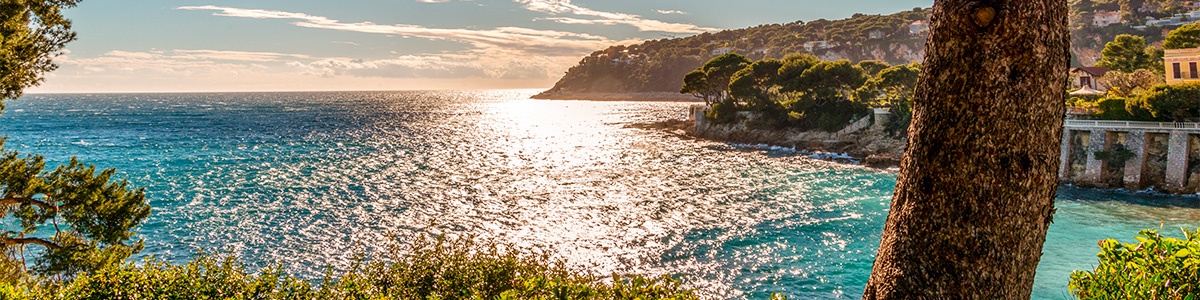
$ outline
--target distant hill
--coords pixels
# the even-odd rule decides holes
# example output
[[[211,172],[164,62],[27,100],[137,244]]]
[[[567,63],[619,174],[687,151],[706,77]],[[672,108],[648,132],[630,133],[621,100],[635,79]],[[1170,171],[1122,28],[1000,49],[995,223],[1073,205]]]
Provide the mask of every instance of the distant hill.
[[[753,60],[779,58],[798,52],[811,52],[826,60],[848,59],[853,61],[879,60],[894,64],[905,64],[923,60],[925,34],[912,34],[910,26],[914,21],[926,21],[930,9],[916,8],[912,10],[888,15],[869,15],[857,14],[847,19],[832,21],[823,19],[807,22],[765,25],[680,38],[652,40],[639,44],[614,46],[592,53],[570,69],[555,87],[543,94],[653,92],[678,92],[682,84],[682,77],[710,59],[727,51],[744,55]]]
[[[639,44],[614,46],[591,53],[573,67],[550,89],[534,98],[561,98],[584,94],[615,93],[675,93],[681,88],[683,75],[726,51],[741,54],[753,60],[781,58],[789,54],[805,52],[812,53],[824,60],[879,60],[894,65],[923,61],[927,32],[912,23],[918,21],[927,23],[930,8],[915,8],[911,10],[887,15],[872,15],[856,14],[850,18],[832,21],[823,19],[806,22],[799,21],[786,24],[775,24],[703,34],[680,38],[652,40]],[[1105,44],[1121,34],[1131,34],[1145,37],[1150,44],[1160,47],[1166,33],[1180,26],[1179,22],[1188,22],[1187,17],[1177,15],[1200,8],[1200,1],[1162,0],[1069,0],[1072,37],[1072,67],[1091,66],[1099,60]],[[1094,25],[1094,18],[1099,13],[1119,11],[1121,22],[1105,26]],[[1147,22],[1151,20],[1169,19],[1175,16],[1176,22]]]

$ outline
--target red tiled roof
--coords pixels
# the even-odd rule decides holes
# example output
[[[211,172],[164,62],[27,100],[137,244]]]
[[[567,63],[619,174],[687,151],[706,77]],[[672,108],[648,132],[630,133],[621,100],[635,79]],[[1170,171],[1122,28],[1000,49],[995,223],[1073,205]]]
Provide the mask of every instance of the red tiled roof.
[[[1091,67],[1084,67],[1074,68],[1069,71],[1072,72],[1083,71],[1090,74],[1094,76],[1101,77],[1111,70],[1105,67],[1097,66]]]

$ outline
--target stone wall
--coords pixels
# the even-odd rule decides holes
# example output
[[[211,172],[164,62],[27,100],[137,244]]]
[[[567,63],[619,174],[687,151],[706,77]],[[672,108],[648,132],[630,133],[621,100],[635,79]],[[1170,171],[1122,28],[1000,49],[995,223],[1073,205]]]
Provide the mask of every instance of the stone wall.
[[[1200,190],[1200,129],[1189,127],[1171,126],[1167,124],[1156,128],[1110,128],[1102,127],[1090,128],[1074,126],[1064,130],[1062,157],[1060,176],[1063,182],[1083,186],[1137,190],[1148,188],[1171,193],[1195,193]]]

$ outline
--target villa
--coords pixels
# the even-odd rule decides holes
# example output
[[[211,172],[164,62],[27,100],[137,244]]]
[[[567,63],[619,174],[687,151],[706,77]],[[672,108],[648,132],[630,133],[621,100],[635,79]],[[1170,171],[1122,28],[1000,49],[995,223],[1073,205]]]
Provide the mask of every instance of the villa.
[[[1075,89],[1084,89],[1084,88],[1101,92],[1107,91],[1107,86],[1098,79],[1100,79],[1111,70],[1105,67],[1094,66],[1092,67],[1085,67],[1073,68],[1070,70],[1072,87]]]
[[[1200,63],[1200,48],[1189,48],[1187,49],[1168,49],[1164,51],[1164,59],[1166,74],[1166,84],[1172,84],[1200,81],[1200,71],[1198,71],[1198,63]]]
[[[1093,24],[1097,27],[1105,27],[1110,25],[1120,23],[1124,23],[1120,17],[1121,11],[1102,11],[1098,12],[1094,15],[1094,22]]]

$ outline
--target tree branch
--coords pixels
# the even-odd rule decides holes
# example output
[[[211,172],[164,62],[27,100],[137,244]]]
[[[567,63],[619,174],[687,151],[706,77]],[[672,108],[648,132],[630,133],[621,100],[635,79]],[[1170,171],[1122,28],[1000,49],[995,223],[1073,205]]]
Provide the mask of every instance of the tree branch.
[[[61,207],[45,201],[30,198],[8,197],[0,198],[0,205],[8,205],[21,204],[34,205],[48,210],[52,209],[56,210],[61,208]]]
[[[39,238],[14,238],[0,237],[0,244],[3,244],[5,246],[34,244],[43,246],[55,250],[62,249],[63,247],[51,241],[45,239]]]

